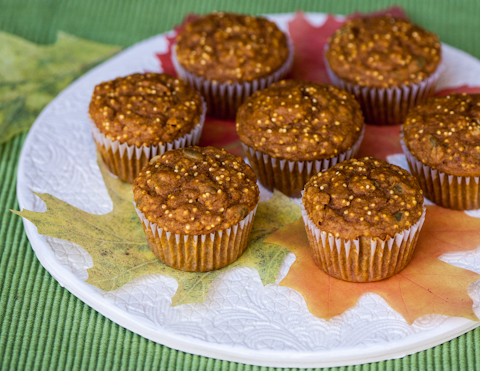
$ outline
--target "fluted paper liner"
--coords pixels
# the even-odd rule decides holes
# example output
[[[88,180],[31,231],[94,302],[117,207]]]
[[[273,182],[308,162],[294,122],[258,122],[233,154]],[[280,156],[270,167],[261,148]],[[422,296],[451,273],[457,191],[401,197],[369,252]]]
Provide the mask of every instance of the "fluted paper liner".
[[[278,69],[268,76],[255,80],[238,83],[218,82],[213,80],[205,79],[205,77],[196,75],[184,69],[178,61],[176,54],[176,43],[172,48],[172,60],[174,67],[180,78],[188,83],[203,95],[207,103],[209,116],[231,119],[235,118],[236,113],[239,107],[246,99],[257,91],[262,90],[286,76],[293,64],[294,52],[293,44],[287,36],[289,54],[284,64]]]
[[[140,210],[136,208],[135,209],[141,221],[150,248],[157,258],[169,266],[183,271],[200,272],[210,271],[222,268],[232,263],[239,258],[247,247],[248,241],[257,207],[255,207],[245,218],[233,226],[227,229],[206,234],[198,235],[194,235],[178,234],[166,231],[155,223],[150,222]]]
[[[139,147],[122,143],[118,140],[112,140],[104,135],[91,119],[90,121],[93,137],[104,162],[110,172],[122,180],[127,182],[132,183],[142,168],[146,166],[153,157],[164,154],[166,151],[191,146],[198,144],[202,131],[205,119],[207,108],[205,102],[202,97],[202,112],[199,123],[188,133],[172,142],[166,143],[160,143],[156,145],[144,146]]]
[[[300,197],[305,184],[312,177],[321,171],[324,171],[340,162],[353,158],[357,153],[363,138],[365,130],[364,126],[359,137],[352,147],[343,153],[328,159],[308,161],[293,161],[282,159],[277,159],[269,155],[254,149],[242,143],[244,149],[250,164],[253,168],[259,182],[266,188],[271,191],[276,188],[289,197]]]
[[[408,229],[395,234],[394,238],[388,237],[385,241],[379,238],[362,236],[355,239],[336,238],[331,234],[320,230],[310,218],[302,203],[302,215],[305,225],[310,247],[315,263],[326,273],[341,280],[353,282],[371,282],[380,280],[390,277],[404,269],[411,260],[419,234],[425,219],[426,211],[425,207],[419,220]]]
[[[407,160],[411,172],[418,180],[426,198],[438,205],[447,208],[458,210],[467,210],[480,209],[480,190],[479,177],[467,177],[451,175],[432,168],[418,160],[414,156],[408,149],[403,140],[400,141]]]
[[[378,125],[392,125],[403,124],[409,109],[417,105],[426,101],[434,93],[437,82],[444,68],[443,63],[438,66],[434,73],[419,83],[387,88],[369,87],[356,85],[346,81],[336,75],[331,69],[326,58],[324,58],[326,69],[330,79],[331,83],[335,86],[345,90],[354,95],[360,104],[367,123]]]

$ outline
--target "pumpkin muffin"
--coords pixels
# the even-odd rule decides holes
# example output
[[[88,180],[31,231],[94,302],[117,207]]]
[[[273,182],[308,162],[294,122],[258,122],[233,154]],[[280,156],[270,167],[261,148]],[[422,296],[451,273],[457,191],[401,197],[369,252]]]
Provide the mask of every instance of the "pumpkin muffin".
[[[259,198],[259,192],[254,172],[241,158],[225,151],[212,147],[190,147],[168,151],[164,155],[154,157],[136,178],[133,187],[133,195],[135,204],[150,247],[159,260],[176,269],[200,272],[218,269],[234,262],[246,248]]]
[[[480,188],[479,184],[480,170],[480,94],[452,94],[447,96],[431,98],[425,103],[411,110],[402,128],[403,134],[403,147],[413,175],[418,179],[426,197],[437,204],[452,209],[463,210],[480,209]]]
[[[403,123],[409,108],[424,101],[432,94],[441,71],[441,45],[436,35],[410,22],[387,15],[387,16],[368,18],[359,18],[348,21],[332,35],[325,54],[327,69],[333,84],[354,94],[361,104],[367,123],[391,125]]]
[[[295,80],[283,80],[251,96],[239,109],[236,120],[237,132],[244,146],[248,158],[261,184],[269,190],[277,189],[291,197],[300,197],[303,188],[308,179],[317,173],[355,155],[363,137],[364,123],[360,107],[352,95],[342,90],[329,85]]]
[[[122,180],[132,183],[135,177],[151,158],[169,149],[183,147],[198,143],[207,110],[201,96],[186,83],[167,74],[159,74],[153,73],[137,74],[117,78],[111,81],[103,82],[95,87],[89,107],[93,137],[104,162],[111,173],[117,176]]]
[[[215,12],[201,17],[187,24],[185,28],[178,36],[174,51],[173,62],[180,77],[188,82],[203,94],[207,101],[210,115],[227,118],[233,118],[240,104],[250,95],[257,90],[263,89],[286,75],[291,66],[293,59],[293,50],[287,36],[272,22],[265,18],[232,13]]]
[[[303,197],[303,216],[311,250],[316,264],[329,275],[342,280],[356,282],[370,282],[385,279],[401,271],[411,259],[425,215],[423,204],[423,193],[416,179],[406,171],[394,165],[369,157],[353,159],[339,163],[333,167],[312,177],[306,185]]]

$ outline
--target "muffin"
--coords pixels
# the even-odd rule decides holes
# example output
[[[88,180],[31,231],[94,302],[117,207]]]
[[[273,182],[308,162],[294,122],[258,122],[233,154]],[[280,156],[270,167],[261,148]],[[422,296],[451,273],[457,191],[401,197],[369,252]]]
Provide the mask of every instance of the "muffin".
[[[401,271],[411,259],[419,233],[425,218],[422,191],[416,179],[405,170],[377,159],[366,157],[361,159],[353,159],[340,163],[324,172],[319,173],[306,184],[303,196],[303,215],[311,251],[316,264],[329,275],[342,280],[354,282],[370,282],[385,279]]]
[[[137,74],[117,78],[111,81],[103,82],[95,87],[89,107],[93,136],[97,147],[109,171],[124,181],[133,183],[135,177],[151,158],[168,150],[197,144],[201,134],[206,112],[206,108],[202,97],[186,83],[167,74],[159,74],[153,73]]]
[[[310,177],[344,160],[355,156],[363,137],[364,123],[360,107],[352,95],[333,86],[304,81],[284,80],[254,94],[239,109],[236,120],[237,132],[243,144],[249,161],[262,185],[271,191],[275,188],[291,197],[300,197],[302,189]]]
[[[448,208],[459,210],[480,209],[480,188],[479,184],[480,170],[480,94],[453,94],[443,97],[435,97],[411,110],[402,128],[403,134],[403,147],[412,173],[418,180],[427,198],[439,205]]]
[[[202,93],[207,102],[210,115],[222,118],[234,118],[237,110],[241,103],[254,92],[265,88],[273,82],[280,80],[288,73],[293,61],[293,48],[286,35],[272,22],[265,18],[231,13],[218,12],[203,16],[187,24],[184,30],[179,34],[172,58],[178,75]]]
[[[189,147],[167,151],[164,155],[154,157],[136,178],[133,187],[134,202],[148,241],[150,248],[159,260],[176,269],[199,272],[215,270],[232,263],[241,255],[246,248],[259,198],[259,192],[254,172],[241,158],[225,151],[212,147]]]
[[[441,71],[441,45],[436,35],[406,20],[398,19],[388,15],[374,18],[359,18],[348,21],[334,33],[330,40],[325,55],[327,70],[333,84],[354,94],[362,106],[367,123],[382,125],[402,124],[410,108],[425,101],[433,93]]]

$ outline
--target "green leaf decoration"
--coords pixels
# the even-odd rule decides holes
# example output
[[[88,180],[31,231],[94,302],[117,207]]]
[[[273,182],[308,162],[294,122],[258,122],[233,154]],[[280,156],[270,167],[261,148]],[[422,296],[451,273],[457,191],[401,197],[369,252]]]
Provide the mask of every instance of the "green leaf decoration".
[[[58,32],[57,43],[50,45],[39,45],[8,33],[0,32],[0,143],[8,140],[20,132],[28,130],[41,110],[61,91],[76,79],[94,66],[122,50],[119,46],[106,45],[82,39],[62,32]]]
[[[48,194],[37,194],[46,204],[47,210],[44,214],[25,210],[12,212],[29,220],[36,225],[40,234],[70,241],[81,246],[91,255],[94,265],[88,272],[89,276],[87,282],[105,291],[115,290],[136,277],[148,274],[164,274],[173,277],[178,283],[178,289],[172,301],[173,305],[197,302],[203,302],[213,280],[223,271],[237,267],[251,267],[257,270],[264,284],[274,283],[280,266],[289,250],[277,244],[265,243],[264,239],[274,232],[300,217],[300,207],[278,191],[269,201],[259,203],[247,249],[237,261],[226,267],[216,271],[200,273],[184,272],[169,267],[158,260],[149,249],[140,221],[133,206],[131,185],[110,176],[103,163],[99,160],[99,165],[105,184],[113,203],[113,211],[104,215],[96,215],[85,212]]]

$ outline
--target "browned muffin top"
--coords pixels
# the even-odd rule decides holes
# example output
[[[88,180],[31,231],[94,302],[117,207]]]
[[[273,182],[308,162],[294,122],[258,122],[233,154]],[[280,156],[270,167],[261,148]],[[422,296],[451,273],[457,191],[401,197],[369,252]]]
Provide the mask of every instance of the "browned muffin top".
[[[170,142],[188,133],[199,123],[202,112],[202,104],[200,95],[186,83],[167,74],[159,74],[153,73],[137,74],[117,78],[111,81],[103,82],[95,87],[89,109],[89,113],[99,130],[107,137],[129,145],[146,146]]]
[[[180,234],[199,235],[227,229],[240,221],[254,209],[259,199],[259,193],[254,172],[240,157],[214,147],[189,147],[189,148],[167,151],[164,155],[154,157],[148,166],[143,169],[135,180],[133,187],[133,194],[136,205],[145,215],[149,221],[154,223],[168,231]]]
[[[255,149],[268,154],[273,157],[297,161],[325,159],[336,156],[349,149],[359,138],[364,122],[360,107],[354,97],[345,91],[328,85],[302,81],[284,80],[254,94],[239,108],[236,119],[237,125],[237,131],[242,142]]]
[[[388,87],[404,85],[420,82],[432,74],[437,68],[441,59],[441,48],[438,36],[406,20],[399,19],[389,16],[369,18],[359,18],[348,21],[332,35],[326,55],[329,65],[336,75],[349,82],[357,85],[375,87]]]
[[[176,52],[179,63],[188,71],[196,75],[221,82],[230,82],[249,81],[267,76],[277,70],[287,61],[289,50],[285,34],[272,22],[264,18],[237,14],[220,12],[208,14],[188,23],[177,39]]]
[[[374,158],[365,157],[361,159],[353,159],[340,163],[329,169],[316,175],[306,184],[303,199],[303,203],[310,218],[321,230],[343,239],[354,239],[360,236],[386,238],[409,228],[418,221],[423,212],[423,193],[416,179],[406,171],[396,166]]]
[[[465,94],[452,94],[447,96],[431,98],[425,103],[410,110],[403,128],[404,140],[407,147],[416,158],[433,169],[437,169],[450,175],[463,176],[480,176],[480,94],[469,95]]]

